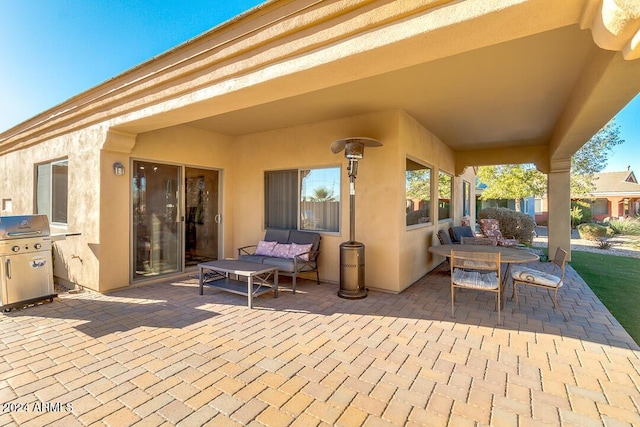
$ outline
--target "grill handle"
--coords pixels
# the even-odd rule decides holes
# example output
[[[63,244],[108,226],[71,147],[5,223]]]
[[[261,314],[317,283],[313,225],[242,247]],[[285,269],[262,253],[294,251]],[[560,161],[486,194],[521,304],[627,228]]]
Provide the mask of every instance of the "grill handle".
[[[7,279],[11,279],[11,263],[10,259],[6,259],[6,269]]]
[[[42,231],[40,230],[36,230],[38,231],[34,231],[14,232],[8,232],[7,235],[10,236],[27,236],[38,235],[42,234]]]

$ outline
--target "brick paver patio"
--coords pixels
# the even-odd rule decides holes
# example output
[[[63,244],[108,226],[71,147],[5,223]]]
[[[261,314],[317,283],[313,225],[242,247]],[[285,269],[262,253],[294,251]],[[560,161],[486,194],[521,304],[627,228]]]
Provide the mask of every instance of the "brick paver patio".
[[[209,289],[199,297],[196,280],[190,279],[129,289],[107,295],[90,293],[64,294],[55,302],[0,314],[0,401],[3,405],[0,425],[113,425],[217,425],[296,426],[507,425],[625,426],[640,425],[640,349],[569,266],[568,285],[559,296],[569,320],[556,313],[546,292],[538,289],[523,289],[519,311],[512,300],[505,303],[503,326],[497,326],[492,294],[465,291],[458,294],[456,318],[450,317],[449,277],[440,270],[430,273],[399,296],[372,291],[365,300],[345,300],[337,297],[337,285],[302,282],[296,295],[285,289],[277,300],[268,295],[257,298],[251,311],[242,297]]]

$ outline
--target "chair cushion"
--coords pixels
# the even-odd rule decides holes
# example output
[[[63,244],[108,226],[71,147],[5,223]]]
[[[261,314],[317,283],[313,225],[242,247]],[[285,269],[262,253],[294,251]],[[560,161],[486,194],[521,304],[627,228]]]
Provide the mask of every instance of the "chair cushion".
[[[455,285],[479,289],[498,289],[499,286],[497,274],[493,272],[483,273],[476,271],[469,271],[457,268],[456,268],[452,277],[452,281]]]
[[[516,239],[513,239],[501,238],[499,239],[498,240],[498,245],[503,246],[515,246],[519,245],[520,242]]]
[[[560,278],[552,274],[522,266],[511,266],[512,278],[517,281],[523,283],[529,283],[554,288],[563,286],[563,283]]]
[[[438,230],[437,235],[438,239],[441,245],[450,244],[452,244],[452,240],[451,240],[450,236],[446,230]]]
[[[503,237],[499,227],[499,220],[488,218],[490,219],[480,219],[479,224],[480,222],[480,227],[481,231],[485,236],[490,237],[495,237],[499,239]]]
[[[458,226],[450,228],[450,232],[452,243],[460,243],[462,237],[475,237],[475,233],[470,226]]]
[[[259,241],[254,254],[256,255],[271,256],[272,253],[277,243],[276,241]]]

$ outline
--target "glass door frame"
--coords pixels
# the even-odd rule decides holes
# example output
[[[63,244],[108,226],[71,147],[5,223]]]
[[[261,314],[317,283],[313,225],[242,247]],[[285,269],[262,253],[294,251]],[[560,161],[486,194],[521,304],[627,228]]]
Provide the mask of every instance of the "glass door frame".
[[[148,281],[155,281],[169,277],[182,275],[188,272],[197,270],[197,266],[186,267],[185,253],[186,237],[186,218],[185,214],[186,192],[185,180],[186,176],[185,168],[200,169],[210,171],[216,171],[218,175],[218,213],[215,223],[218,228],[217,232],[218,238],[218,258],[223,252],[224,232],[223,200],[222,190],[224,174],[222,169],[170,162],[145,158],[135,158],[131,157],[129,163],[131,177],[128,184],[129,192],[129,205],[130,213],[129,217],[130,279],[130,284],[136,284]],[[136,276],[136,252],[137,248],[135,240],[134,223],[134,196],[133,181],[136,172],[134,168],[134,162],[140,162],[177,167],[178,171],[177,177],[178,199],[177,203],[178,229],[176,233],[178,237],[177,242],[178,270],[174,272],[163,273],[146,276]]]
[[[211,223],[218,229],[214,232],[217,237],[216,259],[221,259],[221,254],[223,254],[223,211],[222,198],[223,182],[223,170],[216,168],[188,165],[184,164],[182,168],[183,191],[182,192],[183,201],[182,208],[184,212],[183,229],[183,241],[182,248],[183,252],[182,259],[182,269],[187,272],[197,270],[197,265],[186,266],[187,259],[187,255],[186,251],[187,247],[188,232],[187,223],[187,187],[186,182],[187,176],[186,169],[199,170],[217,173],[217,198],[216,202],[217,212]]]

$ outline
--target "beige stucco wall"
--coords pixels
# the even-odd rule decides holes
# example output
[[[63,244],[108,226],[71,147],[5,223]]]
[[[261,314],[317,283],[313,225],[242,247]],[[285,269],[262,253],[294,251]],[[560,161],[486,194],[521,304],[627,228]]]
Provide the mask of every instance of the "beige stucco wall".
[[[55,274],[61,281],[104,292],[131,285],[131,174],[133,159],[221,170],[222,257],[235,257],[238,247],[255,243],[264,236],[264,172],[272,170],[332,167],[341,167],[341,232],[322,234],[320,262],[320,276],[323,281],[339,283],[339,244],[349,239],[349,182],[346,172],[347,162],[343,153],[335,154],[329,149],[332,141],[351,136],[363,136],[377,139],[383,143],[383,147],[367,148],[360,163],[356,183],[356,240],[364,243],[366,248],[366,287],[399,293],[441,261],[432,259],[428,250],[438,228],[460,223],[462,207],[462,178],[454,177],[454,215],[451,221],[407,228],[405,224],[405,161],[407,156],[432,167],[436,177],[438,169],[453,174],[455,161],[453,152],[441,141],[402,110],[391,110],[236,137],[231,137],[184,125],[133,135],[106,133],[106,126],[90,128],[0,157],[0,166],[5,170],[16,170],[0,188],[0,198],[12,198],[13,210],[2,215],[33,213],[34,164],[66,157],[69,161],[69,194],[68,227],[53,227],[54,232],[77,232],[82,233],[55,244]],[[124,163],[126,170],[125,176],[115,176],[112,165],[116,162]]]
[[[434,220],[429,224],[405,227],[404,199],[397,205],[399,211],[400,251],[398,291],[403,290],[443,261],[441,257],[435,257],[428,251],[428,247],[438,242],[436,235],[439,229],[447,229],[454,225],[460,225],[462,218],[463,201],[462,186],[465,180],[471,184],[470,218],[475,218],[474,173],[472,168],[468,168],[461,176],[454,176],[455,158],[454,152],[435,135],[421,125],[409,115],[405,113],[400,113],[400,139],[402,143],[402,154],[399,159],[398,169],[403,172],[396,191],[403,195],[405,190],[404,173],[406,157],[432,169],[432,188],[434,199],[431,204],[431,216]],[[439,170],[453,176],[453,209],[451,219],[437,220],[437,186]]]
[[[101,215],[100,208],[100,183],[101,171],[99,146],[104,139],[105,131],[104,127],[95,126],[48,140],[39,145],[12,152],[0,157],[0,168],[3,172],[3,181],[0,185],[0,198],[12,200],[12,211],[1,211],[0,215],[19,215],[35,213],[35,165],[67,158],[69,163],[68,214],[68,222],[66,226],[50,224],[52,233],[80,232],[81,236],[74,236],[54,243],[54,274],[65,282],[74,283],[81,283],[96,289],[100,265],[97,249],[100,238],[99,228]]]
[[[234,154],[236,159],[233,195],[226,198],[233,204],[235,217],[234,242],[236,247],[256,243],[264,234],[264,171],[341,165],[341,234],[323,234],[321,243],[320,276],[323,281],[339,282],[339,244],[349,239],[349,183],[346,171],[347,162],[343,154],[333,154],[328,147],[335,140],[350,136],[365,136],[375,138],[382,142],[384,146],[365,149],[364,158],[360,161],[356,185],[356,240],[365,244],[365,285],[369,288],[399,293],[442,261],[431,257],[427,250],[439,228],[448,228],[452,223],[459,224],[462,216],[462,179],[473,184],[473,172],[470,168],[463,177],[454,177],[454,210],[452,219],[422,226],[406,227],[405,198],[405,162],[407,156],[434,168],[436,176],[439,169],[454,175],[454,154],[444,143],[401,110],[392,110],[240,137],[235,141]]]
[[[384,146],[365,149],[364,157],[360,162],[356,184],[356,240],[365,243],[366,263],[366,284],[371,287],[388,287],[397,281],[397,249],[398,233],[393,207],[397,201],[393,176],[396,166],[392,159],[398,157],[397,112],[392,111],[359,116],[244,136],[237,138],[234,148],[236,176],[232,195],[227,195],[228,200],[232,203],[235,217],[234,241],[237,247],[255,243],[264,236],[264,171],[273,170],[341,166],[341,233],[322,234],[320,262],[320,276],[323,281],[339,282],[339,244],[349,239],[349,182],[346,173],[346,160],[343,153],[333,154],[330,149],[331,143],[338,139],[351,136],[366,136],[380,140]]]

